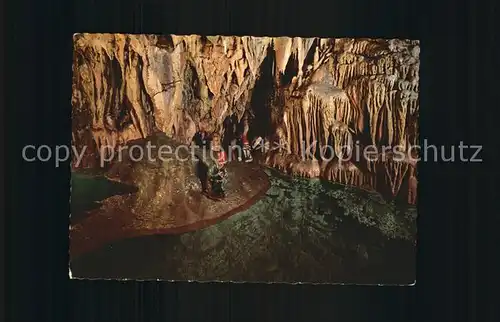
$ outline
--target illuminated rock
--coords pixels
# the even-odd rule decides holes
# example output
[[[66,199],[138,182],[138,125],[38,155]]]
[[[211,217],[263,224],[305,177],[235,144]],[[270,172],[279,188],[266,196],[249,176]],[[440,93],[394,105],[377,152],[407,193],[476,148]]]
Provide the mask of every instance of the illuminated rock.
[[[284,148],[278,153],[272,151],[262,162],[292,174],[315,177],[321,176],[330,180],[357,185],[369,185],[376,190],[383,186],[393,195],[398,195],[401,189],[411,202],[416,201],[416,176],[410,173],[407,162],[381,164],[363,160],[354,161],[357,170],[332,167],[319,156],[323,146],[329,145],[338,157],[345,158],[358,141],[363,146],[372,145],[380,150],[385,146],[397,146],[405,153],[418,142],[419,88],[419,57],[420,49],[418,41],[375,39],[336,39],[272,37],[199,36],[195,35],[171,36],[105,34],[78,34],[74,36],[73,97],[73,144],[78,147],[87,146],[81,166],[94,167],[102,146],[118,147],[133,140],[147,137],[158,132],[166,133],[181,143],[188,143],[199,127],[222,133],[224,117],[235,114],[240,121],[246,111],[253,115],[268,115],[266,120],[258,119],[251,120],[249,133],[260,130],[259,124],[271,124],[264,131],[271,142],[277,142]],[[262,81],[267,72],[271,78],[272,88],[264,106],[257,106],[253,99],[257,82]],[[303,153],[311,147],[311,154]],[[256,110],[268,112],[259,114]]]

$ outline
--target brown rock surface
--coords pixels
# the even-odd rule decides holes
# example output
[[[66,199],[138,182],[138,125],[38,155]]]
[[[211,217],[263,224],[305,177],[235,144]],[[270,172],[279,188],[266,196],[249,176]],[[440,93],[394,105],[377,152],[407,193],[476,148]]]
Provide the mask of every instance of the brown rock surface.
[[[122,161],[112,164],[105,174],[107,178],[138,188],[136,193],[114,196],[103,200],[99,207],[88,211],[82,220],[72,219],[70,251],[71,256],[78,256],[115,240],[142,235],[165,234],[176,234],[204,228],[247,208],[257,200],[269,187],[268,177],[257,164],[239,163],[230,163],[227,167],[228,174],[227,197],[220,201],[214,201],[202,195],[200,182],[195,172],[195,166],[187,152],[181,152],[184,161],[173,159],[162,162],[152,148],[152,159],[148,161],[135,162],[130,159],[128,154],[124,153]],[[175,147],[174,143],[166,138],[161,136],[135,142],[133,144],[145,146],[147,140],[154,146],[167,145]],[[164,155],[165,160],[170,155]]]
[[[323,178],[348,184],[366,185],[394,196],[403,193],[411,203],[416,201],[417,174],[415,166],[405,160],[371,162],[363,160],[339,168],[333,159],[331,166],[316,157],[297,159],[303,149],[313,141],[333,145],[336,154],[343,154],[342,146],[353,146],[357,140],[364,146],[372,144],[379,148],[385,145],[398,146],[405,152],[418,141],[419,41],[374,39],[344,39],[195,36],[168,36],[101,34],[79,34],[74,36],[73,139],[77,147],[87,146],[86,155],[81,165],[89,167],[95,166],[100,147],[108,145],[116,147],[135,139],[144,138],[158,131],[166,133],[180,142],[188,142],[201,124],[206,130],[222,132],[222,123],[225,117],[234,113],[241,119],[245,111],[257,116],[251,121],[250,133],[264,132],[280,139],[286,147],[282,157],[275,155],[263,159],[267,164],[300,175]],[[255,85],[269,73],[273,84],[272,94],[264,105],[253,101]],[[268,124],[271,128],[264,131],[259,124]],[[258,118],[263,114],[269,115],[270,121]]]

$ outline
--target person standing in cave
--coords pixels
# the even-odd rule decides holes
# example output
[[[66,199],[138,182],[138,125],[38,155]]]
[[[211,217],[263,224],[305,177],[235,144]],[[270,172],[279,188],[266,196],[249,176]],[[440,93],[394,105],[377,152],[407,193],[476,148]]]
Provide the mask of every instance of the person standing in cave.
[[[249,126],[249,122],[248,117],[249,116],[245,115],[242,120],[240,124],[239,130],[239,134],[238,138],[239,144],[240,147],[243,152],[243,158],[245,162],[252,162],[253,158],[251,152],[251,148],[250,143],[248,138]],[[237,160],[241,161],[241,157],[239,155]]]
[[[212,198],[223,198],[226,196],[225,189],[225,185],[227,178],[227,172],[225,166],[227,162],[227,158],[226,153],[221,144],[221,139],[219,133],[214,133],[212,136],[211,153],[211,157],[215,159],[215,161],[212,165],[209,170],[209,174],[211,189],[210,193]]]
[[[193,139],[194,142],[198,147],[205,148],[209,147],[210,141],[210,139],[207,132],[202,128],[200,126],[200,128],[196,133]]]
[[[207,166],[202,160],[198,160],[195,168],[197,177],[199,178],[201,185],[202,193],[206,195],[209,194],[209,182],[208,178],[209,178],[208,174],[209,170]]]

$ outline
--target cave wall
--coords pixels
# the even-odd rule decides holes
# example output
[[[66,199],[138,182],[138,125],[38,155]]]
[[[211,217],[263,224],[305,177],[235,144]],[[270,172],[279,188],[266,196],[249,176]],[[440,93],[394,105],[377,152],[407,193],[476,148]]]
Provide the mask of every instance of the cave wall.
[[[220,131],[225,115],[236,113],[240,118],[249,106],[251,92],[259,72],[259,67],[266,54],[270,38],[237,37],[167,36],[104,34],[75,34],[74,39],[73,87],[73,144],[78,147],[87,146],[83,165],[94,166],[102,146],[118,146],[135,139],[144,138],[158,131],[163,132],[187,144],[200,126],[209,131]]]
[[[382,154],[384,147],[398,147],[398,151],[410,155],[410,147],[418,144],[419,80],[419,41],[374,39],[317,39],[311,42],[298,38],[280,38],[275,48],[277,60],[276,67],[277,82],[281,79],[280,98],[272,108],[277,112],[274,120],[279,144],[286,147],[285,153],[270,152],[267,156],[266,163],[287,172],[310,177],[319,177],[351,185],[370,187],[382,192],[390,198],[400,195],[410,203],[416,203],[417,165],[406,157],[393,158],[395,154],[388,153]],[[352,156],[350,162],[341,162],[336,158],[330,161],[322,161],[319,155],[321,145],[333,145],[335,154],[346,157],[346,145],[356,154],[356,141],[361,152],[368,145],[375,146],[380,155],[377,161],[370,161],[365,158]],[[312,156],[299,160],[296,156],[312,145]],[[295,76],[288,82],[289,64],[295,59]]]
[[[297,157],[307,144],[315,141],[334,145],[336,154],[342,154],[341,145],[352,146],[357,140],[362,145],[398,145],[405,151],[418,140],[419,41],[374,39],[331,39],[276,37],[186,36],[127,35],[117,34],[75,34],[74,39],[73,89],[73,144],[77,147],[87,146],[81,167],[95,167],[101,146],[118,146],[135,139],[144,138],[156,132],[163,132],[181,142],[187,143],[200,126],[209,131],[222,131],[223,118],[234,113],[241,119],[246,110],[255,118],[251,122],[251,132],[267,134],[270,139],[278,140],[286,147],[286,151],[269,151],[262,161],[286,172],[362,186],[376,187],[394,196],[402,193],[411,204],[416,202],[417,173],[415,163],[390,160],[382,162],[365,161],[342,164],[335,160],[323,162],[318,158],[303,160]],[[262,98],[264,90],[272,82],[273,89],[265,91],[267,98]]]

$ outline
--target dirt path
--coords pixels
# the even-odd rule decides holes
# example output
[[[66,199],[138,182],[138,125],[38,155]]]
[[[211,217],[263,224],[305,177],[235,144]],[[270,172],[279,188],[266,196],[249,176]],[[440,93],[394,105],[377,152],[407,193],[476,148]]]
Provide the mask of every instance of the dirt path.
[[[116,240],[146,235],[163,234],[178,234],[207,227],[246,209],[258,200],[269,189],[269,180],[264,171],[256,164],[234,163],[228,165],[228,195],[223,201],[210,200],[200,194],[201,187],[189,164],[181,166],[177,165],[169,166],[168,171],[161,167],[143,165],[137,166],[127,176],[127,180],[116,180],[139,187],[137,193],[111,197],[104,200],[99,208],[91,210],[78,222],[73,223],[70,233],[70,256],[74,258],[84,253],[95,250],[104,245]]]

